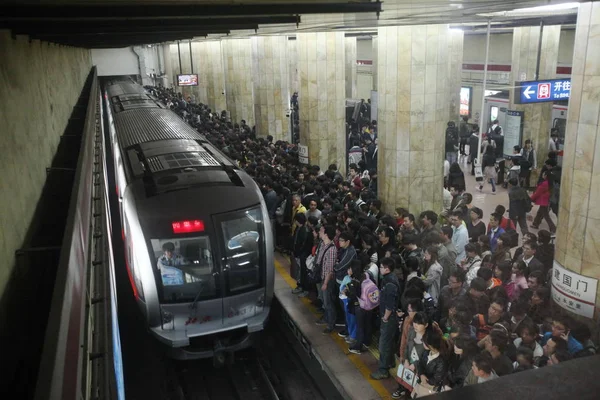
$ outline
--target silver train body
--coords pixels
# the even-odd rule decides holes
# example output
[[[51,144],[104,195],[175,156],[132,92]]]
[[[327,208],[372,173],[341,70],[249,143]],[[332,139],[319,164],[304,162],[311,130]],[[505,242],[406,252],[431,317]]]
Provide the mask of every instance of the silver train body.
[[[274,260],[272,231],[263,197],[256,183],[194,129],[150,95],[139,85],[124,81],[105,82],[104,91],[110,138],[114,158],[116,189],[119,202],[127,270],[134,295],[151,334],[165,346],[169,356],[176,359],[216,358],[252,345],[254,334],[263,330],[269,314],[274,284]]]

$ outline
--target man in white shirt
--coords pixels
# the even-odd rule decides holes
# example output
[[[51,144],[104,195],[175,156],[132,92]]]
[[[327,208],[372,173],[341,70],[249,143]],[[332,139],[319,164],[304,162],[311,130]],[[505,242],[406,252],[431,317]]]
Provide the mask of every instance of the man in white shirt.
[[[465,246],[469,242],[468,231],[466,227],[463,223],[462,211],[453,211],[450,217],[450,221],[453,227],[452,242],[456,248],[457,252],[457,256],[455,260],[456,264],[460,266],[462,260],[466,258]]]

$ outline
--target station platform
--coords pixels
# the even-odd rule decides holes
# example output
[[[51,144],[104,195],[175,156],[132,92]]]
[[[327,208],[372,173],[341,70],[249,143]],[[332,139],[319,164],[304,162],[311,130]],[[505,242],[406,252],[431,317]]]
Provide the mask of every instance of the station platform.
[[[393,378],[395,371],[390,369],[391,378],[379,381],[369,378],[370,373],[377,370],[379,353],[374,345],[366,351],[359,355],[348,352],[348,345],[343,338],[337,335],[338,329],[326,336],[322,332],[324,327],[316,325],[316,321],[320,315],[312,304],[309,297],[301,298],[291,293],[292,289],[296,287],[296,282],[290,275],[290,260],[286,257],[276,252],[275,259],[275,283],[274,294],[278,301],[301,332],[307,343],[311,356],[318,360],[322,368],[338,391],[344,399],[370,400],[377,399],[391,399],[391,394],[397,389],[398,385]]]

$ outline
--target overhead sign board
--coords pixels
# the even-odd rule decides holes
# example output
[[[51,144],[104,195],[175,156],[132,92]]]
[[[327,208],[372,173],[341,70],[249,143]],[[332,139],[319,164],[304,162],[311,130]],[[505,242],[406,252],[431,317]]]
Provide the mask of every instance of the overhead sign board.
[[[575,273],[563,267],[555,261],[553,265],[552,278],[552,296],[555,302],[564,308],[576,314],[589,318],[594,318],[594,312],[598,280]]]
[[[516,82],[515,98],[514,100],[516,104],[525,104],[545,102],[563,101],[570,99],[571,83],[570,77],[565,79],[561,79],[541,81],[532,81]]]

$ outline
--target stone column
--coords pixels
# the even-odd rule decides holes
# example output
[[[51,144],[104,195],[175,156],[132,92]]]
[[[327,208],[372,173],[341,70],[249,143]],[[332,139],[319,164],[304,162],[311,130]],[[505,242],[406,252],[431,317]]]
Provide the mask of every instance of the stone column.
[[[201,42],[192,42],[192,49],[195,73],[198,73],[198,85],[193,90],[193,92],[196,96],[196,102],[208,105],[212,107],[209,103],[208,92],[208,84],[209,76],[206,64],[208,63],[205,43]]]
[[[220,41],[205,41],[195,43],[193,48],[194,58],[194,72],[199,74],[199,88],[202,92],[202,87],[206,87],[206,104],[210,107],[213,112],[220,112],[226,109],[224,73]],[[200,98],[203,98],[204,93],[200,93]]]
[[[545,26],[543,30],[539,76],[535,76],[540,33],[540,27],[523,27],[514,29],[512,52],[512,81],[550,79],[556,78],[556,73],[561,25]],[[531,139],[537,156],[537,170],[532,171],[530,182],[534,185],[538,178],[538,174],[547,155],[550,136],[550,130],[552,126],[552,103],[542,103],[527,105],[517,105],[513,103],[514,95],[514,90],[511,90],[511,109],[520,111],[524,111],[523,146],[526,139]]]
[[[336,163],[341,171],[345,170],[346,159],[345,126],[345,72],[344,68],[345,58],[345,43],[344,32],[329,32],[327,33],[297,33],[299,74],[300,80],[299,103],[299,116],[301,140],[302,144],[308,145],[309,155],[309,161],[311,165],[319,165],[323,171],[332,163]]]
[[[290,95],[299,90],[299,82],[298,63],[297,44],[297,40],[288,40],[288,48],[289,68],[290,82],[289,87]]]
[[[600,32],[600,3],[582,3],[579,8],[574,47],[572,82],[562,169],[559,214],[555,256],[555,262],[575,273],[600,280],[600,127],[599,123],[600,113],[598,98],[600,91],[600,38],[596,32]],[[598,304],[600,304],[600,291],[595,296],[596,311],[594,315],[598,319]],[[565,309],[568,304],[562,304]]]
[[[444,134],[448,116],[449,93],[448,86],[448,65],[449,29],[447,25],[384,27],[378,29],[378,84],[379,92],[378,117],[379,154],[378,158],[379,196],[388,212],[399,206],[406,207],[416,215],[425,210],[442,211],[442,199],[444,148]]]
[[[176,81],[174,84],[174,73],[171,54],[170,45],[164,44],[162,46],[164,65],[164,71],[165,76],[163,78],[163,85],[168,88],[170,88],[176,85]]]
[[[249,126],[253,126],[255,122],[253,91],[252,58],[252,50],[251,39],[231,39],[229,40],[222,40],[223,64],[225,76],[225,85],[226,99],[228,110],[231,114],[231,121],[238,124],[243,118]]]
[[[346,37],[345,40],[345,71],[346,79],[345,83],[346,85],[345,94],[346,98],[350,98],[354,99],[357,98],[357,63],[356,65],[357,57],[357,41],[356,37]]]
[[[378,86],[378,61],[377,57],[378,53],[378,38],[379,37],[376,36],[372,37],[372,65],[371,69],[372,73],[372,90],[377,91],[378,89],[377,84]]]
[[[275,141],[280,140],[291,141],[290,122],[286,114],[290,107],[289,73],[288,44],[288,36],[260,36],[251,38],[252,44],[252,59],[254,82],[254,105],[257,136],[265,137],[271,134]]]
[[[448,121],[454,121],[458,127],[460,109],[460,91],[462,84],[463,45],[464,41],[464,31],[456,29],[451,29],[448,40],[449,47],[448,58],[448,82],[450,97],[448,107]]]

